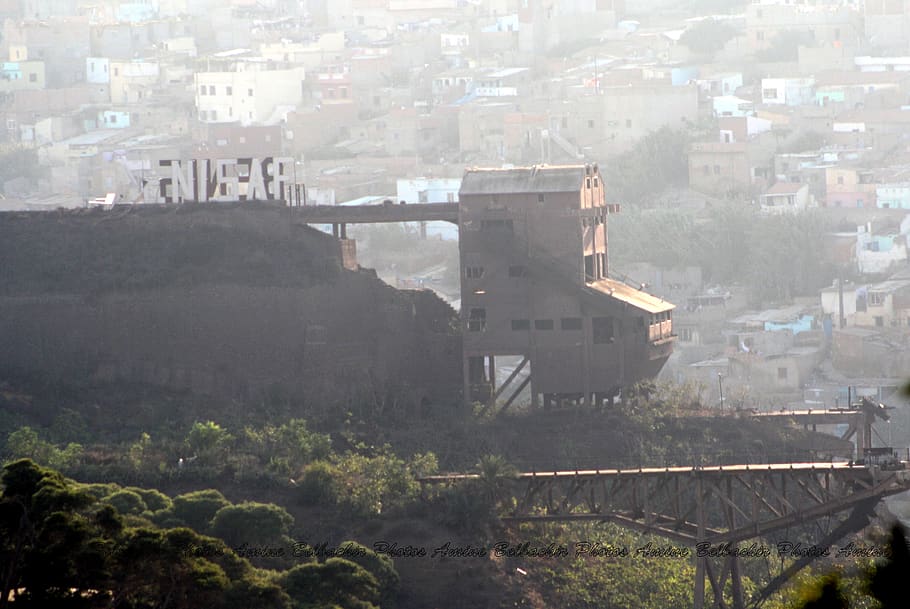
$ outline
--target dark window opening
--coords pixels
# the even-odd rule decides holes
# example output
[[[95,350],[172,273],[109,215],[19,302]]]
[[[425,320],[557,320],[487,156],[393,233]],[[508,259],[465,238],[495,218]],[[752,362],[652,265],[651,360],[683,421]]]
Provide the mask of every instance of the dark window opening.
[[[526,331],[530,329],[530,320],[526,319],[520,319],[516,320],[511,320],[511,327],[513,331]]]
[[[612,317],[594,317],[592,320],[592,324],[593,344],[606,344],[614,342],[614,323]]]
[[[571,317],[569,318],[561,318],[561,330],[582,330],[582,319],[577,317]]]
[[[472,279],[478,279],[483,277],[484,273],[484,267],[476,266],[472,266],[470,267],[465,267],[465,278]]]
[[[481,230],[498,231],[507,232],[511,233],[514,229],[512,220],[481,220]]]
[[[480,332],[485,330],[486,322],[486,310],[482,308],[472,308],[470,311],[468,323],[468,330],[474,332]]]
[[[552,319],[542,319],[534,321],[535,330],[549,331],[554,329],[554,323]]]

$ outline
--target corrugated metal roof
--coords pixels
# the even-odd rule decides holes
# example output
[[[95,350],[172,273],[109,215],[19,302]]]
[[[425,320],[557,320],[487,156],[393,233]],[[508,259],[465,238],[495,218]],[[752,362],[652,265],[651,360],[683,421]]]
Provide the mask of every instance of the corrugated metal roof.
[[[666,312],[675,308],[674,304],[640,290],[631,287],[623,282],[607,278],[587,284],[592,288],[609,296],[652,314]]]
[[[507,169],[469,169],[465,173],[459,195],[546,193],[550,192],[571,192],[578,191],[582,188],[585,175],[585,165],[571,165],[557,166],[537,165],[539,166]]]

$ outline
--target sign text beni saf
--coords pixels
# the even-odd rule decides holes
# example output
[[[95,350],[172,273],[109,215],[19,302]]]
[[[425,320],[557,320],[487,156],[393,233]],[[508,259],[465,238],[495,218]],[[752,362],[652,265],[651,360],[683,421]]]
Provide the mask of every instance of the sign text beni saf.
[[[287,186],[293,184],[294,159],[290,157],[267,157],[259,158],[203,159],[183,160],[159,160],[159,166],[171,168],[171,176],[159,179],[159,195],[165,203],[252,200],[284,200]]]

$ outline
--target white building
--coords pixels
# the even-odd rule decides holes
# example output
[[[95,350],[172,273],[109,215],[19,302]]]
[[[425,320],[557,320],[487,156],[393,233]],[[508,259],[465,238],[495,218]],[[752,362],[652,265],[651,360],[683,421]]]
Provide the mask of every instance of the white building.
[[[764,78],[761,82],[761,98],[763,104],[770,104],[794,106],[814,103],[814,90],[815,80],[811,78]]]
[[[777,182],[761,196],[761,212],[772,214],[779,214],[796,213],[805,210],[809,205],[810,196],[807,184],[784,182]]]
[[[117,62],[112,61],[109,66],[110,74],[110,92],[111,102],[116,104],[125,103],[141,103],[148,93],[159,82],[160,65],[156,62],[141,60]]]
[[[302,99],[305,76],[305,68],[268,69],[267,61],[260,59],[238,61],[230,71],[197,72],[194,78],[196,106],[199,120],[207,123],[276,124],[299,105]]]

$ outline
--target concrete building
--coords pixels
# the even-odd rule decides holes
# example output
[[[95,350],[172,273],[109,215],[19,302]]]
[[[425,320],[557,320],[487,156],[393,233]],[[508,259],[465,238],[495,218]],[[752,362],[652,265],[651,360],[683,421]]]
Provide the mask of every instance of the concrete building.
[[[761,195],[760,205],[762,212],[770,214],[789,214],[801,212],[808,208],[810,204],[809,188],[807,184],[786,182],[778,182]]]
[[[111,61],[109,66],[110,74],[110,88],[111,102],[118,104],[135,104],[149,99],[151,91],[159,82],[160,67],[157,62],[136,60],[120,62]]]
[[[530,383],[533,404],[543,395],[545,406],[565,400],[602,403],[640,379],[655,376],[671,354],[674,340],[671,317],[674,305],[609,277],[606,235],[607,214],[615,208],[605,205],[603,181],[595,164],[561,166],[537,166],[508,169],[471,169],[465,173],[459,195],[460,207],[461,313],[464,326],[463,359],[466,400],[494,404],[516,375],[497,385],[495,358],[502,356],[519,356],[532,372],[505,403],[510,404],[525,385]]]
[[[910,0],[864,0],[864,14],[865,36],[871,46],[886,51],[899,51],[907,52],[910,48]]]
[[[844,207],[867,208],[876,206],[877,189],[874,173],[870,170],[852,167],[837,166],[825,168],[826,190],[825,207]]]
[[[877,328],[896,326],[910,326],[910,280],[904,279],[893,279],[856,290],[856,311],[853,318],[853,325],[860,327]]]
[[[26,50],[27,56],[13,57],[16,61],[43,61],[45,65],[47,86],[51,88],[67,87],[85,80],[85,72],[81,64],[90,53],[89,28],[88,19],[83,17],[57,17],[42,21],[20,21],[8,20],[4,22],[2,39],[5,46],[12,52],[17,48]]]
[[[251,60],[236,62],[222,70],[197,72],[194,79],[196,107],[199,121],[209,123],[225,123],[238,122],[243,125],[276,123],[297,107],[302,99],[305,77],[304,68],[269,69],[268,62]]]
[[[761,83],[761,104],[797,106],[815,102],[814,91],[815,80],[811,78],[762,78]]]

